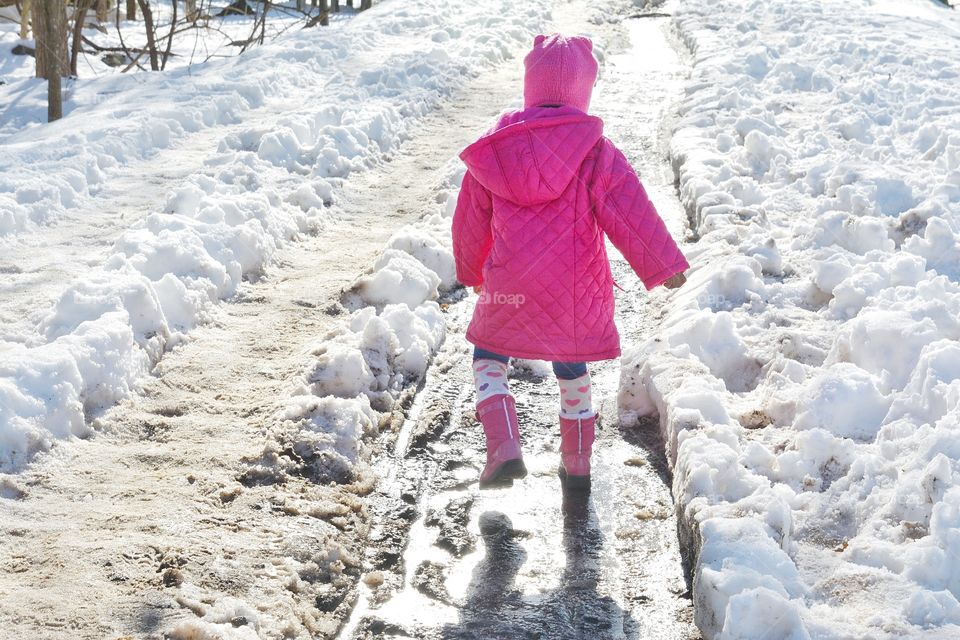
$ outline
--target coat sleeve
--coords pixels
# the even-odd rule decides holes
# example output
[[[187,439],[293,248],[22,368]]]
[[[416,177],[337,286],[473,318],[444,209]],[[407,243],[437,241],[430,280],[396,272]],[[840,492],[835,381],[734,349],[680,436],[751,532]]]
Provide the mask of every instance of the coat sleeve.
[[[688,269],[689,265],[666,228],[635,172],[623,154],[609,140],[603,139],[591,186],[591,195],[595,215],[601,228],[627,260],[649,291],[674,275]]]
[[[453,249],[458,280],[466,286],[476,286],[482,284],[483,280],[482,268],[492,247],[492,201],[490,193],[467,170],[463,179],[452,223]]]

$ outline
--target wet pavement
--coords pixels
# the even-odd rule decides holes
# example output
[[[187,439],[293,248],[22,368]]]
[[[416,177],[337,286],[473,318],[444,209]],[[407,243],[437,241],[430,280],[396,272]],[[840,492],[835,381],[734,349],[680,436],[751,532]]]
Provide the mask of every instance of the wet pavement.
[[[472,311],[473,298],[461,290],[458,300],[448,300],[448,338],[412,404],[401,430],[374,460],[383,478],[371,502],[371,530],[359,598],[340,638],[354,640],[389,637],[435,639],[699,638],[680,558],[669,473],[656,421],[619,425],[616,399],[620,373],[618,361],[591,364],[595,400],[602,412],[594,456],[593,490],[564,493],[557,475],[559,435],[557,385],[547,364],[514,362],[509,378],[516,397],[528,477],[505,489],[479,492],[476,482],[484,462],[483,433],[473,414],[474,399],[469,346],[462,336]],[[673,190],[673,179],[664,148],[671,106],[680,95],[686,70],[669,43],[665,18],[647,18],[623,23],[631,35],[631,46],[610,56],[593,110],[608,122],[607,133],[638,167],[650,194],[674,233],[683,234],[682,211]],[[642,340],[655,330],[658,293],[648,295],[616,251],[612,251],[614,277],[626,290],[618,293],[618,321],[624,341]]]

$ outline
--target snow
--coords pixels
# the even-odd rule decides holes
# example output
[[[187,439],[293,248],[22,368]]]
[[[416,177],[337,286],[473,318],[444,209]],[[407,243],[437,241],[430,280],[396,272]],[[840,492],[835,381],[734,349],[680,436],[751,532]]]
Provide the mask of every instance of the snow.
[[[414,307],[419,301],[438,295],[439,276],[410,254],[398,249],[389,248],[382,254],[375,265],[373,274],[361,281],[358,293],[365,301],[375,304],[383,304],[392,299],[399,298],[399,301]]]
[[[366,454],[363,444],[390,415],[407,392],[421,380],[446,337],[446,319],[437,299],[440,282],[455,284],[455,265],[452,253],[450,231],[453,207],[463,169],[453,165],[437,198],[436,210],[394,233],[369,273],[359,278],[352,289],[360,304],[337,328],[310,347],[302,376],[268,434],[262,455],[252,463],[248,476],[273,482],[280,473],[308,474],[320,482],[356,482],[362,479]],[[299,462],[293,462],[281,453],[287,449],[296,452]]]
[[[697,622],[706,638],[946,638],[960,634],[960,536],[960,445],[960,187],[960,84],[960,17],[948,8],[923,0],[887,1],[686,0],[673,15],[677,32],[693,51],[693,70],[670,149],[694,242],[685,248],[693,266],[686,287],[668,295],[660,332],[624,356],[620,400],[623,416],[658,414],[673,469],[681,538],[695,560],[694,599]]]
[[[277,425],[269,432],[262,457],[254,462],[252,476],[272,479],[278,473],[304,473],[278,453],[290,447],[304,460],[322,459],[311,463],[313,475],[323,481],[349,482],[359,480],[365,457],[362,442],[378,428],[412,387],[422,379],[446,337],[446,321],[437,296],[452,294],[456,281],[450,229],[458,190],[465,169],[459,163],[451,162],[436,198],[436,207],[413,225],[404,226],[393,235],[369,272],[359,278],[344,299],[355,308],[338,328],[311,345],[299,384],[295,386],[285,408],[276,415]]]
[[[240,599],[226,597],[207,607],[199,602],[189,602],[189,607],[197,612],[201,616],[197,619],[181,623],[166,633],[173,640],[257,640],[262,637],[257,610]],[[241,620],[243,624],[232,623]],[[182,595],[181,599],[186,600]]]
[[[414,309],[424,301],[435,298],[442,292],[449,292],[457,285],[456,273],[450,238],[450,221],[453,211],[447,204],[443,204],[438,211],[427,216],[415,226],[409,225],[397,231],[388,242],[387,248],[374,265],[370,273],[360,279],[354,289],[354,293],[365,303],[376,305],[401,302]],[[450,176],[447,189],[442,196],[444,203],[450,201],[450,189],[459,187],[463,169],[455,169]]]
[[[436,196],[436,206],[415,223],[399,229],[390,239],[368,274],[361,276],[344,298],[355,308],[338,328],[311,345],[299,383],[293,389],[284,409],[277,413],[260,458],[252,462],[251,477],[274,479],[278,473],[309,473],[321,481],[351,482],[361,480],[365,456],[363,441],[373,434],[424,375],[446,337],[446,320],[437,296],[455,294],[455,264],[452,252],[451,223],[464,166],[452,160]],[[279,454],[285,449],[293,449],[312,469],[306,470]]]
[[[217,60],[164,73],[105,76],[86,81],[72,91],[64,112],[78,115],[53,124],[23,129],[22,105],[7,110],[6,128],[0,135],[8,152],[0,163],[5,179],[0,183],[6,202],[0,234],[22,232],[61,217],[66,210],[82,205],[83,198],[101,187],[116,165],[140,158],[202,129],[241,122],[246,112],[261,107],[272,109],[270,121],[261,128],[242,128],[222,141],[221,150],[253,151],[270,164],[311,172],[318,177],[344,176],[393,146],[405,127],[401,120],[419,115],[455,87],[460,77],[473,75],[481,68],[505,59],[530,32],[516,24],[536,25],[543,12],[535,5],[515,9],[501,17],[470,9],[458,17],[457,36],[440,43],[419,41],[408,34],[410,26],[444,28],[447,20],[440,2],[393,11],[378,9],[332,27],[293,32],[246,55],[227,60]],[[21,105],[44,95],[43,86],[35,85],[4,88],[13,104]],[[368,55],[374,63],[370,68],[341,70],[338,61],[348,55]],[[373,51],[394,51],[393,55],[376,60]],[[295,96],[298,109],[291,112],[287,106]],[[301,107],[311,99],[316,101],[308,111]]]
[[[19,40],[19,15],[15,6],[0,8],[0,93],[0,103],[10,104],[0,125],[0,140],[22,128],[39,126],[46,121],[45,84],[35,79],[35,57],[28,55],[13,55],[12,50],[17,44],[32,48],[36,47],[34,39]],[[105,64],[104,57],[111,53],[97,52],[91,47],[146,49],[146,35],[142,12],[137,8],[138,20],[127,21],[123,7],[118,25],[115,2],[105,21],[98,24],[93,9],[87,13],[83,37],[94,45],[85,43],[77,64],[77,79],[67,77],[64,81],[66,109],[82,106],[86,98],[81,97],[91,79],[134,75],[139,72],[149,73],[150,65],[146,56],[139,59],[139,65],[125,71],[131,61],[122,52],[111,52],[123,61],[118,67]],[[191,23],[184,21],[184,8],[180,5],[178,15],[179,23],[164,70],[185,70],[192,65],[240,56],[243,47],[231,43],[245,41],[250,37],[260,16],[226,16],[206,15]],[[297,10],[294,2],[273,4],[265,25],[265,42],[270,43],[286,32],[302,28],[307,16]],[[172,3],[168,0],[153,0],[150,4],[162,55],[165,48],[172,15]],[[231,3],[227,0],[207,0],[202,8],[209,14],[216,14]],[[341,12],[330,14],[331,25],[350,18],[356,14],[349,8],[343,7]],[[95,95],[99,100],[123,89],[123,84],[110,84]],[[72,20],[72,6],[66,8],[68,20]],[[314,14],[317,9],[307,6],[305,12]]]
[[[389,248],[405,252],[427,267],[439,277],[438,287],[444,290],[451,290],[456,285],[456,273],[451,248],[443,241],[448,235],[444,219],[440,216],[436,216],[433,220],[426,221],[422,228],[408,227],[400,230],[388,243]]]
[[[625,353],[619,402],[625,419],[658,413],[672,467],[681,539],[694,561],[696,619],[706,638],[952,637],[960,633],[960,84],[960,17],[927,0],[721,0],[685,0],[673,15],[677,32],[693,50],[694,68],[670,149],[693,240],[686,250],[693,266],[686,287],[668,295],[657,337]],[[56,226],[86,214],[123,169],[208,135],[216,152],[123,234],[28,323],[0,329],[0,496],[18,496],[14,473],[60,439],[95,435],[97,413],[136,389],[166,352],[184,341],[249,279],[255,279],[286,245],[335,221],[342,181],[389,158],[423,117],[468,78],[522,52],[547,17],[547,2],[457,5],[425,0],[415,4],[384,3],[325,29],[295,31],[242,56],[187,68],[177,59],[167,73],[117,74],[98,68],[98,77],[68,82],[64,121],[42,125],[43,84],[30,78],[29,60],[2,56],[4,119],[0,126],[0,275],[20,268],[6,258]],[[454,159],[433,211],[391,236],[379,258],[344,297],[340,326],[311,344],[283,406],[266,427],[262,453],[247,461],[246,481],[272,483],[291,473],[325,483],[363,482],[366,438],[391,425],[445,339],[445,302],[457,296],[448,229],[462,168]],[[182,638],[258,637],[258,613],[240,600],[199,601],[184,604],[199,616],[169,633]],[[337,565],[344,550],[325,546],[322,571]],[[3,48],[17,41],[9,23],[0,29]],[[543,373],[545,362],[515,362],[515,366]],[[660,7],[663,2],[634,0],[636,8]],[[247,30],[250,21],[236,18],[230,28]]]
[[[240,57],[159,73],[100,77],[75,85],[63,121],[6,134],[0,168],[0,243],[13,248],[91,206],[92,198],[120,168],[205,131],[221,141],[217,150],[152,212],[121,235],[109,256],[70,284],[34,330],[3,330],[0,341],[0,472],[17,471],[37,453],[49,449],[57,438],[92,435],[88,419],[137,387],[165,351],[187,338],[192,329],[209,318],[217,303],[234,295],[243,279],[256,277],[285,244],[326,225],[336,216],[336,191],[344,178],[384,160],[409,134],[416,122],[460,86],[462,80],[519,53],[548,16],[543,2],[464,7],[453,14],[437,0],[398,7],[388,2],[326,29],[296,31]],[[326,385],[321,377],[312,393],[349,399],[369,392],[378,408],[391,405],[383,394],[397,393],[397,380],[420,376],[443,336],[439,308],[429,300],[452,284],[452,263],[444,225],[452,205],[444,201],[425,223],[394,238],[363,287],[367,303],[379,306],[375,314],[361,310],[325,357],[348,375],[337,385]],[[303,412],[296,418],[325,433],[347,427],[355,436],[366,412],[362,401],[355,402],[350,427],[328,422],[328,403]],[[385,360],[387,367],[378,372],[366,358],[367,372],[350,349]],[[41,89],[23,85],[24,103]],[[438,38],[421,38],[423,30],[446,34]],[[347,450],[343,458],[352,465],[356,456]]]

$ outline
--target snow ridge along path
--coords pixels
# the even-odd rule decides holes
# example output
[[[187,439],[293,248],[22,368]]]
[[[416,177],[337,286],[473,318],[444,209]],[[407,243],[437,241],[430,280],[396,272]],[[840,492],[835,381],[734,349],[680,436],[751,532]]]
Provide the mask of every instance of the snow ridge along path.
[[[388,2],[331,29],[303,31],[229,61],[198,66],[184,86],[170,86],[187,71],[141,75],[123,92],[45,127],[36,127],[6,141],[0,169],[0,473],[18,471],[35,453],[49,449],[57,438],[91,435],[90,419],[136,388],[167,349],[180,343],[197,324],[212,319],[217,302],[235,295],[243,281],[257,278],[283,245],[330,224],[339,214],[337,187],[352,173],[378,165],[410,134],[411,127],[463,83],[524,48],[546,15],[546,3],[504,4],[498,11],[467,4],[452,13],[444,2],[430,0],[399,8]],[[152,152],[184,139],[183,146],[149,159]],[[118,188],[143,194],[116,199]],[[90,89],[122,79],[92,80]],[[167,179],[154,182],[158,168]]]
[[[695,53],[694,70],[671,147],[683,201],[697,242],[686,247],[693,269],[688,285],[668,301],[659,341],[650,341],[624,357],[621,403],[624,413],[659,416],[673,473],[683,544],[695,573],[693,592],[697,623],[707,638],[952,638],[960,636],[960,448],[960,109],[960,19],[956,12],[926,0],[831,0],[809,3],[780,0],[686,0],[675,14],[674,23]]]

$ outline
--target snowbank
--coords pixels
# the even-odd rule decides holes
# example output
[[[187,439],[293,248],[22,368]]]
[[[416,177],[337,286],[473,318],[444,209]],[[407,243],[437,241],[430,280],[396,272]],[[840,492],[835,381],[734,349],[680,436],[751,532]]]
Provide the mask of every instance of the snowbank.
[[[21,233],[55,220],[72,208],[82,207],[86,197],[102,188],[117,167],[173,145],[186,136],[208,128],[235,125],[236,134],[225,141],[232,149],[254,151],[261,160],[322,176],[341,176],[369,161],[368,151],[386,152],[405,125],[403,120],[424,114],[438,98],[483,67],[505,59],[543,21],[542,3],[485,12],[470,6],[450,17],[445,3],[431,1],[397,9],[389,2],[330,28],[299,30],[237,58],[213,61],[164,73],[110,76],[92,79],[72,88],[63,121],[32,127],[3,139],[5,151],[0,163],[0,234]],[[260,130],[242,124],[256,108],[263,114]],[[43,87],[22,87],[22,92],[41,94]],[[28,99],[26,94],[15,97],[18,103]],[[286,120],[277,128],[277,118]]]
[[[449,292],[457,285],[455,265],[450,238],[450,224],[456,204],[456,197],[465,169],[458,161],[450,161],[447,171],[447,177],[438,196],[439,208],[413,225],[404,226],[389,239],[386,249],[367,273],[361,277],[343,299],[350,306],[367,305],[382,306],[391,303],[403,303],[414,309],[424,300],[435,298],[441,293]]]
[[[36,225],[55,222],[67,209],[84,207],[85,198],[107,179],[114,168],[199,129],[232,123],[204,172],[192,176],[157,210],[116,242],[114,253],[96,273],[68,287],[28,344],[0,343],[0,471],[16,471],[37,452],[48,449],[56,438],[89,434],[88,418],[132,389],[163,353],[206,317],[213,304],[234,294],[243,278],[256,275],[284,244],[331,221],[337,184],[352,172],[369,167],[389,153],[408,135],[409,128],[461,84],[463,78],[504,60],[525,45],[547,17],[544,3],[503,4],[495,8],[466,5],[453,12],[438,0],[401,6],[387,1],[335,28],[303,31],[229,61],[209,64],[188,74],[178,72],[92,81],[85,90],[94,92],[127,81],[124,91],[75,111],[56,124],[31,129],[6,140],[0,168],[0,233],[30,232]],[[443,250],[423,244],[422,230],[419,236],[397,238],[395,250],[426,261],[419,274],[429,284],[450,282],[450,266],[440,267]],[[424,348],[405,345],[406,333],[400,333],[402,369],[416,370]],[[270,109],[262,124],[242,124],[242,113],[260,105]],[[435,286],[425,286],[401,301],[410,304],[434,295]],[[382,288],[373,287],[379,304],[391,301]],[[412,263],[405,260],[397,270],[402,276]],[[422,38],[424,30],[446,37]]]
[[[346,303],[359,307],[337,328],[309,347],[301,378],[297,380],[285,407],[274,416],[274,424],[268,429],[263,453],[249,464],[244,481],[251,483],[281,482],[285,474],[305,476],[322,483],[369,483],[370,474],[364,474],[367,453],[364,441],[402,416],[405,400],[409,399],[445,339],[446,327],[443,307],[436,301],[440,285],[447,294],[456,284],[450,229],[458,189],[464,170],[459,162],[451,163],[447,179],[441,189],[437,209],[393,235],[369,274],[363,275],[345,297]]]
[[[707,638],[814,638],[953,637],[960,633],[960,383],[960,61],[960,19],[954,11],[923,0],[885,1],[686,0],[674,16],[675,26],[694,52],[694,68],[671,147],[681,195],[697,242],[686,249],[693,268],[688,286],[670,296],[661,336],[625,355],[620,402],[624,415],[658,413],[673,467],[682,541],[695,571],[694,592],[697,622]]]

